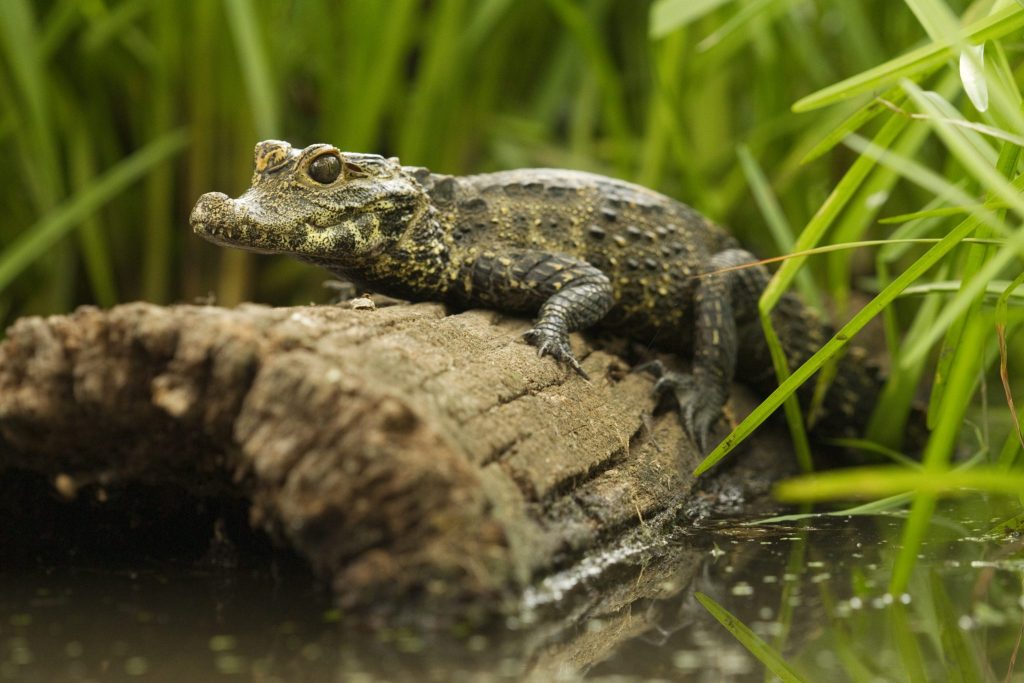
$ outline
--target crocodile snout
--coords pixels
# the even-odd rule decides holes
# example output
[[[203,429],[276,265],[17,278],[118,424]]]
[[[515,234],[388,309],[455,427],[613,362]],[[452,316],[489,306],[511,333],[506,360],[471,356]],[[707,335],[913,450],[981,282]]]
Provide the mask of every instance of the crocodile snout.
[[[222,192],[211,192],[202,195],[191,212],[190,219],[190,224],[195,233],[203,235],[208,234],[209,229],[219,223],[223,223],[225,211],[230,198]]]

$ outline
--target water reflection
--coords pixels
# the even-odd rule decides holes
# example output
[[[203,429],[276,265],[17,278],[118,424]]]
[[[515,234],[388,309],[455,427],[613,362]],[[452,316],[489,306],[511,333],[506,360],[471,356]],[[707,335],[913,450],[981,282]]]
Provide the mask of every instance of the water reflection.
[[[456,626],[437,633],[404,628],[363,630],[332,607],[328,595],[310,588],[305,576],[259,571],[96,571],[50,567],[46,572],[0,569],[0,679],[14,681],[164,680],[201,681],[240,677],[258,681],[551,680],[765,680],[764,666],[694,598],[699,591],[727,610],[806,680],[945,680],[954,669],[980,679],[1003,679],[1020,632],[1022,564],[1018,534],[987,522],[970,528],[949,523],[934,534],[907,594],[889,595],[886,590],[900,519],[825,519],[794,526],[750,527],[732,522],[681,532],[671,541],[645,542],[642,533],[602,555],[547,579],[526,596],[521,617],[484,632]]]

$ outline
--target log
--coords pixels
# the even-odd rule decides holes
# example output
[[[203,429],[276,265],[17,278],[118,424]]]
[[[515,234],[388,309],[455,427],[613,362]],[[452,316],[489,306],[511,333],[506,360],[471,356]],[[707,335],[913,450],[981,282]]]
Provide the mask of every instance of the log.
[[[689,520],[728,505],[748,505],[791,467],[785,440],[777,428],[766,429],[733,465],[696,482],[689,473],[701,459],[671,410],[657,410],[649,376],[629,371],[624,343],[573,335],[572,346],[592,380],[586,381],[521,341],[529,321],[478,309],[452,314],[442,305],[428,303],[376,306],[366,298],[336,305],[282,308],[245,304],[231,310],[212,306],[125,304],[106,311],[86,306],[69,315],[17,320],[0,346],[0,473],[26,472],[47,478],[64,498],[112,500],[107,491],[133,484],[170,487],[193,499],[222,498],[244,501],[251,524],[301,556],[327,582],[345,608],[504,612],[516,609],[525,589],[628,537],[662,538]],[[12,514],[31,527],[33,504],[22,500]],[[733,401],[734,412],[757,402],[748,396]]]

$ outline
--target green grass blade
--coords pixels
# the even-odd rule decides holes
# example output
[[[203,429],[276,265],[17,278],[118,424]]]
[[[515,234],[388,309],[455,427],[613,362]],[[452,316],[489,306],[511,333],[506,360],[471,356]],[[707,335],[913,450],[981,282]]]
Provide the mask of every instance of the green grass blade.
[[[905,4],[910,8],[933,41],[937,41],[954,36],[958,26],[957,18],[944,3],[939,0],[904,0]]]
[[[31,5],[24,0],[7,0],[0,3],[0,46],[14,78],[24,109],[21,113],[22,135],[16,136],[25,174],[37,209],[43,211],[51,208],[63,192],[58,165],[57,147],[48,94],[45,86],[49,81],[37,32]]]
[[[1018,438],[1019,443],[1024,445],[1024,436],[1016,407],[1009,376],[1008,367],[1009,362],[1007,345],[1008,309],[1010,299],[1016,296],[1023,299],[1018,293],[1018,289],[1024,282],[1024,271],[1008,284],[1004,284],[1003,291],[998,297],[995,308],[995,321],[999,342],[999,349],[1000,359],[999,370],[1000,378],[1008,408],[1013,421],[1013,431]],[[999,461],[1001,465],[1006,459],[1001,453]]]
[[[918,638],[908,618],[906,607],[897,601],[888,607],[890,619],[889,624],[896,644],[896,648],[900,655],[903,668],[901,672],[909,683],[928,683],[928,678],[924,663],[924,658],[918,643]]]
[[[851,200],[876,163],[874,159],[866,155],[861,155],[853,164],[808,223],[798,238],[795,247],[799,251],[815,247],[838,216]],[[759,305],[762,310],[768,310],[774,307],[789,286],[806,257],[800,257],[786,261],[775,274],[762,295]],[[894,117],[885,123],[872,142],[883,149],[889,147],[907,127],[907,121]]]
[[[766,176],[746,145],[741,145],[736,149],[742,169],[767,225],[772,234],[776,246],[781,253],[793,252],[795,241],[792,229]],[[819,310],[822,310],[822,302],[816,286],[807,271],[800,271],[796,277],[796,282],[805,301]]]
[[[945,217],[972,213],[982,208],[983,205],[977,204],[962,206],[951,206],[928,209],[883,218],[878,221],[881,224],[895,224],[904,223],[925,218]],[[999,205],[993,205],[988,208],[999,208]]]
[[[657,0],[650,9],[649,22],[649,36],[655,39],[660,38],[699,19],[718,8],[733,0]]]
[[[257,133],[263,139],[271,138],[280,134],[277,90],[274,85],[274,80],[261,31],[256,18],[256,11],[251,0],[224,0],[230,32],[236,48],[249,102]]]
[[[973,476],[981,479],[979,487],[993,493],[1006,492],[995,487],[1017,484],[1013,495],[1019,495],[1024,489],[1024,475],[1013,476],[1001,468],[975,469],[950,473],[946,469],[956,443],[965,412],[973,395],[974,386],[985,359],[985,342],[992,334],[992,321],[983,316],[968,319],[956,353],[965,361],[952,366],[936,411],[935,428],[928,441],[922,460],[926,471],[921,475],[926,480],[943,476],[962,477]],[[934,510],[936,492],[924,492],[915,499],[903,535],[902,545],[896,559],[890,586],[892,593],[904,592]],[[986,474],[1002,471],[1003,479],[999,482],[983,480]]]
[[[793,442],[796,459],[801,471],[807,472],[813,470],[813,463],[809,441],[800,404],[796,395],[791,395],[784,401],[784,410],[787,423]],[[760,311],[759,314],[763,330],[777,380],[781,385],[789,377],[791,371],[786,353],[772,323],[770,313],[766,311]]]
[[[789,665],[777,651],[762,640],[747,626],[707,595],[699,592],[694,594],[698,602],[755,657],[769,670],[786,683],[799,683],[805,680]]]
[[[141,178],[153,167],[183,148],[187,140],[185,132],[180,130],[165,135],[123,160],[65,203],[45,215],[0,254],[0,291],[4,290],[16,276],[46,252],[63,236],[102,206]]]
[[[961,626],[958,611],[952,604],[940,577],[933,572],[931,576],[931,595],[936,614],[942,644],[941,653],[946,665],[949,681],[960,683],[979,683],[990,680],[986,675],[964,630]]]
[[[983,291],[985,297],[994,303],[1005,296],[1007,301],[1019,306],[1024,306],[1024,292],[1006,289],[1011,286],[1011,281],[997,279],[986,282]],[[963,280],[942,280],[909,287],[904,291],[903,296],[920,296],[934,294],[950,294],[959,292],[964,286]]]
[[[552,7],[578,42],[588,62],[588,73],[593,74],[600,86],[602,95],[604,120],[616,145],[616,155],[623,173],[627,171],[630,165],[623,162],[631,144],[631,138],[628,117],[624,107],[625,99],[623,95],[622,83],[608,49],[595,29],[593,20],[588,15],[582,6],[568,0],[548,0],[548,4]]]
[[[874,499],[905,494],[911,492],[930,496],[947,495],[960,495],[969,490],[984,491],[988,493],[1017,496],[1024,490],[1024,473],[1017,471],[1010,472],[999,466],[979,466],[968,469],[929,471],[899,466],[884,465],[851,468],[800,475],[777,484],[773,493],[781,502],[802,503],[847,500]]]
[[[94,52],[106,46],[109,41],[116,37],[148,11],[149,11],[155,0],[129,0],[118,5],[113,9],[91,23],[89,27],[82,36],[82,47],[85,52]]]
[[[830,129],[826,136],[806,153],[801,160],[801,164],[807,164],[835,147],[848,135],[858,130],[881,113],[889,109],[883,102],[897,104],[905,98],[905,94],[900,88],[893,88],[878,98],[874,98],[854,111],[836,127]]]
[[[793,106],[794,112],[806,112],[860,94],[888,87],[902,79],[919,75],[941,65],[956,54],[959,42],[979,43],[1000,38],[1024,27],[1024,9],[1020,5],[1009,7],[970,24],[952,37],[929,44],[800,99]]]
[[[900,493],[863,504],[832,511],[800,513],[784,515],[761,519],[748,523],[744,525],[765,525],[801,521],[824,517],[879,516],[891,517],[896,515],[898,509],[902,508],[912,501],[913,493]]]
[[[81,224],[80,235],[82,256],[95,301],[101,306],[106,307],[114,306],[118,299],[113,269],[109,254],[109,246],[101,226],[94,215],[84,218]],[[72,136],[69,152],[69,164],[71,173],[72,191],[77,194],[87,191],[95,176],[95,162],[87,131],[81,126]]]

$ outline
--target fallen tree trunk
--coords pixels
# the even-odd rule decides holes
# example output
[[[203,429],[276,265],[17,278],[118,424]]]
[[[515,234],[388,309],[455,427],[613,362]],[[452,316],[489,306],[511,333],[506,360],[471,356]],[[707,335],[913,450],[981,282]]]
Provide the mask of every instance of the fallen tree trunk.
[[[529,584],[638,529],[661,534],[720,493],[737,502],[760,494],[789,464],[776,437],[765,437],[732,468],[698,484],[689,474],[700,458],[671,411],[656,413],[649,378],[577,334],[572,343],[592,381],[587,382],[520,341],[529,323],[481,310],[448,315],[443,305],[419,304],[377,308],[364,304],[288,308],[125,305],[106,311],[85,307],[68,316],[22,319],[9,329],[0,349],[0,471],[26,470],[46,476],[64,496],[134,482],[176,486],[196,497],[236,496],[250,502],[250,522],[293,548],[326,578],[344,605],[486,605],[489,611],[506,605]]]

